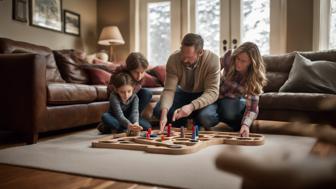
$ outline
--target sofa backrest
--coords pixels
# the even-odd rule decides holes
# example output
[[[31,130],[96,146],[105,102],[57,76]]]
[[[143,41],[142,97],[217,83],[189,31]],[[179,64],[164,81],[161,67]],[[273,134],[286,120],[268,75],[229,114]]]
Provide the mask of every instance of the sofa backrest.
[[[24,42],[16,41],[10,39],[4,38],[0,38],[0,53],[6,54],[13,53],[33,53],[45,55],[47,57],[46,66],[46,78],[47,82],[59,82],[63,83],[65,82],[62,78],[59,71],[57,66],[53,55],[52,50],[47,47],[35,45],[33,44]]]
[[[289,73],[292,67],[296,52],[292,52],[287,54],[279,55],[269,55],[263,56],[263,59],[265,63],[266,67],[266,75],[268,80],[268,84],[264,87],[264,92],[278,92],[280,88],[285,82],[288,79]],[[320,60],[325,60],[329,61],[336,62],[336,50],[326,50],[328,51],[306,52],[297,52],[299,53],[303,56],[313,61]]]

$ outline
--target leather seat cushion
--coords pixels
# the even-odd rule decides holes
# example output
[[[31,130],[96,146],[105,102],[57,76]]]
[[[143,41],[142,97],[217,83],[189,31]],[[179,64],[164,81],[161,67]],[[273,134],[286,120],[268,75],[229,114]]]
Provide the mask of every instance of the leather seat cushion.
[[[311,111],[322,111],[324,110],[325,102],[332,100],[336,100],[336,95],[329,94],[315,93],[291,93],[280,92],[276,93],[265,93],[261,95],[259,103],[259,108],[261,109],[278,110],[290,110]]]
[[[97,92],[95,87],[94,86],[79,84],[57,83],[49,83],[47,87],[47,99],[48,105],[57,105],[76,104],[87,103],[95,101],[97,98]]]

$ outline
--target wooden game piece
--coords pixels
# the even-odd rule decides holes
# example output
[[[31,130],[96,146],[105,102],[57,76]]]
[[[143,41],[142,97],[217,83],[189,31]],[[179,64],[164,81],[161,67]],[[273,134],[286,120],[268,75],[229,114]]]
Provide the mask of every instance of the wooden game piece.
[[[161,141],[162,143],[165,139],[164,135],[161,135]]]
[[[200,137],[199,136],[199,126],[197,125],[195,125],[196,138]]]
[[[181,126],[180,131],[180,138],[185,138],[185,131],[183,126]]]
[[[146,133],[146,139],[150,139],[150,134],[148,130]]]
[[[192,131],[191,140],[194,141],[196,140],[196,130],[194,124],[192,127]]]
[[[152,133],[152,128],[149,128],[148,131],[149,135],[153,134]]]
[[[170,137],[171,135],[171,129],[172,125],[170,124],[168,124],[167,129],[167,137]]]
[[[190,130],[192,129],[192,127],[194,124],[192,119],[188,119],[187,122],[187,129]]]

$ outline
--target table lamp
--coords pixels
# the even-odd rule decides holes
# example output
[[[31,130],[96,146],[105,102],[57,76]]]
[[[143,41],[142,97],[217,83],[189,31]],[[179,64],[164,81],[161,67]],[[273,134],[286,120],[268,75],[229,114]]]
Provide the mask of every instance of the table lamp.
[[[110,48],[109,51],[110,61],[112,62],[114,61],[113,56],[114,56],[113,49],[113,45],[120,45],[125,44],[125,43],[121,34],[117,26],[106,26],[108,27],[104,27],[100,35],[98,42],[98,44],[111,47]]]

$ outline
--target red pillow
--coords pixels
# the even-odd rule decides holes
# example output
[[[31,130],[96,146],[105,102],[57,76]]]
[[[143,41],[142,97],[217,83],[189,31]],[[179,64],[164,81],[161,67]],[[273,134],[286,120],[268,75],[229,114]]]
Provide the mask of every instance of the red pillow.
[[[101,69],[98,69],[94,68],[92,69],[88,69],[87,72],[89,74],[91,81],[92,84],[97,85],[107,85],[109,83],[111,75],[112,74],[108,72]]]
[[[163,85],[161,85],[159,80],[155,77],[145,72],[144,77],[142,81],[142,86],[145,87],[160,87]]]
[[[148,71],[148,73],[156,77],[163,86],[164,84],[164,83],[166,75],[166,66],[164,65],[158,65],[160,66],[156,66]]]

